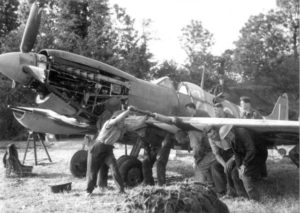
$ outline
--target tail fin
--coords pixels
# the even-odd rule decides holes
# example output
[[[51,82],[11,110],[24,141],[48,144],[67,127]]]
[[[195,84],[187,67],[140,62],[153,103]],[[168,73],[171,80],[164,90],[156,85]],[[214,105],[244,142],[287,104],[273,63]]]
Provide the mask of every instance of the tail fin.
[[[263,117],[266,119],[273,120],[288,120],[289,107],[288,104],[288,97],[286,93],[285,93],[280,96],[279,97],[275,105],[271,114],[267,116]]]

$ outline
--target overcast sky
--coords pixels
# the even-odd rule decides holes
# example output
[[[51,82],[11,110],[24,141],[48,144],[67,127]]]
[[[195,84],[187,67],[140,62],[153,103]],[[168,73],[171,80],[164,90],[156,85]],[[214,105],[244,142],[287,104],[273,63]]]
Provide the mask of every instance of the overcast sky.
[[[261,12],[265,13],[271,9],[276,8],[276,0],[190,0],[110,0],[111,3],[116,3],[122,7],[126,8],[127,13],[132,17],[136,19],[137,28],[140,28],[143,19],[152,19],[151,30],[152,34],[157,40],[150,42],[150,49],[156,59],[161,61],[166,59],[168,60],[172,59],[179,63],[183,63],[186,56],[180,45],[178,37],[181,35],[181,29],[185,26],[189,24],[192,19],[201,21],[204,27],[210,31],[214,36],[215,44],[212,49],[212,54],[219,55],[225,50],[229,48],[233,48],[233,41],[237,40],[239,36],[239,31],[247,21],[251,15],[256,15]]]

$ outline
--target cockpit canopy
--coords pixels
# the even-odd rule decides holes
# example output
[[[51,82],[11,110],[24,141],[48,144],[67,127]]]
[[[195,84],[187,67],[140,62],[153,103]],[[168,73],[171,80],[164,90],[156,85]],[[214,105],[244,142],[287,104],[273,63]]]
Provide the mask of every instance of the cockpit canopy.
[[[152,81],[151,82],[151,83],[161,86],[175,90],[174,86],[174,82],[167,76],[163,77],[162,77],[158,79],[156,79]]]
[[[178,92],[184,94],[185,94],[197,99],[205,99],[204,92],[204,90],[199,86],[195,84],[188,82],[180,82],[178,86]]]

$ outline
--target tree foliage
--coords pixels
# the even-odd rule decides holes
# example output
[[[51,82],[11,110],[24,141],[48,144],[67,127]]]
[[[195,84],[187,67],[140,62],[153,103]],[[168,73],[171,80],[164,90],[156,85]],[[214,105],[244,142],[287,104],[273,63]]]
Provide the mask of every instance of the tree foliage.
[[[4,0],[0,1],[0,37],[2,37],[6,35],[10,32],[15,29],[19,26],[18,17],[18,13],[17,15],[18,10],[19,2],[18,0]]]
[[[289,9],[281,9],[280,7],[278,11],[271,10],[266,14],[261,14],[251,17],[245,25],[240,31],[241,35],[240,39],[236,43],[236,48],[234,52],[234,67],[235,71],[242,75],[243,79],[252,79],[259,82],[273,86],[277,90],[289,92],[297,92],[299,75],[297,64],[299,64],[299,60],[296,47],[299,45],[298,29],[295,35],[294,29],[295,19]],[[278,1],[290,6],[297,1],[289,0]]]
[[[202,25],[201,21],[192,20],[191,23],[182,29],[182,34],[181,41],[183,48],[187,54],[188,58],[185,66],[187,70],[189,70],[192,82],[199,85],[201,81],[202,77],[202,72],[206,72],[204,73],[209,77],[205,79],[206,86],[210,87],[211,83],[211,77],[215,71],[216,62],[215,60],[216,58],[209,52],[211,47],[214,43],[213,39],[213,35],[206,29]]]
[[[167,76],[168,77],[173,81],[175,88],[177,87],[179,82],[186,81],[191,81],[189,72],[185,69],[180,67],[179,66],[176,62],[172,60],[170,61],[165,60],[160,64],[153,68],[152,71],[151,77],[156,79],[159,78]]]

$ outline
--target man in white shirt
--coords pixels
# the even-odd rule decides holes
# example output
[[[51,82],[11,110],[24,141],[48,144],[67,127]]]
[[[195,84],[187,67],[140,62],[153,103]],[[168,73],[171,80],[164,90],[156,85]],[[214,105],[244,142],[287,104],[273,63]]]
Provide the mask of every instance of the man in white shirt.
[[[99,172],[103,166],[108,166],[111,170],[113,178],[116,184],[119,189],[120,193],[124,193],[124,185],[117,164],[113,151],[114,145],[118,140],[122,138],[125,132],[130,128],[125,122],[125,118],[130,114],[130,110],[134,109],[131,105],[128,109],[123,111],[121,110],[114,113],[111,118],[104,123],[95,140],[95,142],[92,147],[88,151],[87,174],[86,176],[87,180],[87,187],[86,192],[90,195],[96,186],[97,176]],[[144,123],[147,118],[145,115],[145,119],[141,120],[139,124],[135,124],[136,126],[144,124]],[[109,170],[103,170],[107,172]],[[100,174],[105,175],[106,174]]]

